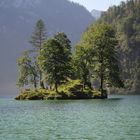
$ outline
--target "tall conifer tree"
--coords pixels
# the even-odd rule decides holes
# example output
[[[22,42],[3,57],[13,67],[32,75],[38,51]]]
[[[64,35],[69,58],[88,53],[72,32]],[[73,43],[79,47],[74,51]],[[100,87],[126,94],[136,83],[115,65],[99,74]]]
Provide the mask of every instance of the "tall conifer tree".
[[[31,43],[34,48],[35,52],[37,52],[37,55],[41,54],[40,53],[41,48],[43,44],[47,38],[45,25],[43,21],[43,19],[42,21],[41,19],[37,21],[34,32],[33,32],[30,43]],[[44,85],[42,77],[42,73],[37,63],[37,59],[36,61],[35,59],[36,62],[35,62],[39,70],[39,84],[41,88],[44,88]],[[36,59],[36,57],[34,58]]]

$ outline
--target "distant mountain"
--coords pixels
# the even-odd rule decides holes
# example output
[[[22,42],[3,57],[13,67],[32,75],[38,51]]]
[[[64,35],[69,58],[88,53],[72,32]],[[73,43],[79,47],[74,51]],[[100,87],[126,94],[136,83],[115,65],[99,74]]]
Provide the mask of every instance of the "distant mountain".
[[[60,31],[62,31],[66,33],[72,42],[72,44],[76,43],[79,40],[82,33],[86,28],[90,24],[92,23],[94,19],[91,14],[84,7],[74,3],[70,2],[67,0],[0,0],[0,94],[7,94],[15,92],[15,85],[17,77],[17,68],[16,59],[20,56],[21,52],[27,48],[30,48],[30,44],[28,42],[33,31],[36,21],[40,19],[44,20],[46,27],[48,36],[50,36],[54,33]]]
[[[102,14],[102,11],[97,10],[93,9],[91,12],[92,15],[96,20],[100,18]]]

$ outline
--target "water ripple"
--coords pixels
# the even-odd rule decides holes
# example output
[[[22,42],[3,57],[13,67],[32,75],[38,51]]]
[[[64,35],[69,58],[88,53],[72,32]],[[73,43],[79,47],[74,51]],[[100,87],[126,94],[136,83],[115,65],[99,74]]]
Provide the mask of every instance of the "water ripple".
[[[112,96],[107,100],[97,100],[63,101],[21,101],[8,100],[0,99],[0,140],[140,140],[140,96]]]

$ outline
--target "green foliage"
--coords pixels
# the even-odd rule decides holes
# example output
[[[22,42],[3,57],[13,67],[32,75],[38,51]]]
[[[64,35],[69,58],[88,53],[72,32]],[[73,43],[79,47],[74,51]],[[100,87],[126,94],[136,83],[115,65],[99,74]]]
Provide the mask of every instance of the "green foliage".
[[[79,85],[81,85],[81,82],[80,80],[76,80],[68,79],[68,81],[61,85],[58,89],[60,93],[62,92],[68,95],[69,96],[73,95],[72,94],[72,90],[75,91],[79,91],[77,90],[81,91],[82,91],[82,90],[81,86],[80,86]],[[79,89],[77,88],[79,86],[80,87]]]
[[[15,99],[20,100],[41,100],[58,99],[86,99],[101,98],[101,92],[99,91],[94,91],[88,88],[87,88],[83,90],[83,86],[81,80],[76,80],[68,79],[67,82],[64,83],[58,87],[59,93],[52,89],[43,89],[39,88],[41,89],[29,90],[31,89],[22,91],[20,95],[15,98]]]
[[[57,86],[61,84],[70,76],[71,72],[71,55],[69,47],[70,46],[69,41],[67,42],[68,39],[66,37],[64,38],[61,33],[57,34],[56,34],[53,39],[49,39],[44,45],[41,50],[40,55],[38,58],[39,64],[41,68],[41,69],[47,77],[50,84],[55,84],[56,92],[57,90]],[[60,43],[62,42],[65,42],[65,44]]]
[[[29,56],[27,51],[25,52],[24,52],[22,56],[18,59],[19,73],[19,78],[17,84],[19,87],[24,87],[26,85],[30,84],[34,84],[35,89],[37,86],[37,82],[36,84],[37,78],[37,72],[34,64],[32,64],[31,59]]]
[[[41,46],[42,48],[43,44],[47,38],[46,33],[45,25],[43,21],[44,20],[39,19],[41,20],[38,20],[36,24],[35,29],[31,38],[30,44],[31,43],[33,46],[34,48],[35,49],[30,52],[34,52],[34,58],[33,62],[34,60],[36,67],[37,70],[38,68],[39,74],[38,72],[39,82],[40,87],[44,88],[43,77],[42,78],[42,73],[37,60],[37,55],[40,54]]]
[[[79,43],[76,47],[76,52],[74,56],[73,57],[73,63],[75,71],[75,73],[77,77],[77,78],[81,80],[84,86],[86,86],[86,85],[90,87],[91,87],[90,83],[91,69],[90,61],[91,57],[91,53],[89,48],[88,47],[86,48],[83,46],[84,45]]]
[[[34,84],[35,89],[36,88],[38,84],[38,80],[39,78],[40,86],[43,87],[44,87],[42,80],[42,74],[37,62],[37,56],[40,52],[41,47],[46,39],[46,32],[44,22],[42,20],[38,20],[35,27],[35,30],[33,34],[30,42],[35,48],[33,50],[29,50],[23,53],[23,56],[20,57],[18,61],[19,69],[19,77],[17,85],[20,87],[24,87],[24,85]],[[29,58],[29,53],[32,56],[30,57]]]
[[[31,42],[30,42],[35,48],[35,50],[26,51],[29,53],[26,53],[20,58],[18,62],[20,75],[19,78],[18,84],[20,87],[24,87],[24,85],[28,85],[32,83],[34,83],[34,85],[35,89],[39,84],[41,88],[45,88],[44,86],[44,82],[47,82],[47,85],[51,85],[51,86],[55,85],[55,88],[58,93],[57,88],[57,87],[63,83],[67,81],[67,78],[72,76],[72,66],[71,55],[72,57],[71,50],[71,46],[70,41],[64,33],[60,33],[55,34],[53,39],[46,40],[46,33],[44,24],[42,20],[38,20],[36,24],[35,30],[32,36]],[[28,57],[30,53],[31,57]],[[39,83],[38,85],[38,81],[39,79]],[[21,64],[23,63],[24,65]]]
[[[109,10],[105,13],[104,14],[98,22],[98,23],[102,23],[106,22],[111,24],[114,28],[116,30],[116,34],[119,42],[118,51],[120,52],[120,56],[119,59],[121,60],[122,74],[124,80],[125,78],[125,86],[126,86],[128,90],[135,90],[135,91],[139,90],[140,83],[140,79],[138,75],[140,75],[140,70],[139,72],[140,66],[139,68],[140,58],[140,31],[140,1],[138,0],[130,0],[126,2],[122,2],[119,6],[114,6],[109,8]]]
[[[72,53],[70,52],[71,48],[71,42],[68,38],[66,34],[63,32],[59,32],[54,35],[54,39],[55,39],[63,46],[65,46],[63,47],[67,50],[65,51],[68,51],[68,53]]]
[[[85,73],[86,75],[86,77],[92,77],[95,81],[95,79],[100,81],[100,85],[101,91],[103,91],[104,83],[104,82],[110,86],[121,87],[123,86],[123,84],[120,77],[119,63],[118,62],[116,47],[118,43],[115,36],[115,32],[112,27],[107,24],[94,24],[96,25],[91,25],[83,35],[80,43],[81,45],[76,48],[76,54],[79,59],[77,60],[83,64],[79,68],[80,71]]]
[[[43,44],[47,38],[46,33],[45,25],[43,21],[44,20],[39,19],[41,20],[38,20],[36,24],[35,29],[31,38],[31,39],[30,43],[36,48],[41,49],[41,48]]]
[[[95,68],[95,75],[96,75],[101,78],[100,79],[104,81],[111,86],[119,87],[123,87],[123,85],[120,78],[120,72],[119,67],[118,56],[117,52],[115,48],[118,44],[117,39],[116,41],[115,33],[112,27],[106,24],[98,24],[100,25],[95,25],[95,30],[93,33],[93,50],[94,54],[93,59],[94,62],[96,67]],[[102,78],[104,79],[101,79]]]
[[[63,57],[62,58],[64,62],[65,60],[65,64],[64,68],[65,66],[67,73],[66,71],[67,74],[65,75],[72,76],[72,59],[71,46],[71,42],[68,38],[66,34],[63,32],[59,32],[54,35],[54,39],[58,41],[56,42],[59,42],[60,45],[63,46],[63,53],[62,51],[63,55]]]

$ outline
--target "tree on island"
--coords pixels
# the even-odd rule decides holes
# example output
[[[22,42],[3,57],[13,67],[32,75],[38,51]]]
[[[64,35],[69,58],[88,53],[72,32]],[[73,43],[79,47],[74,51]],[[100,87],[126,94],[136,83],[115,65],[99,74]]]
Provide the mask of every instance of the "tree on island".
[[[35,45],[35,50],[31,50],[36,53],[31,55],[30,51],[26,51],[18,60],[19,70],[19,75],[18,86],[21,87],[34,85],[35,90],[31,90],[23,92],[24,95],[16,98],[18,99],[22,98],[27,99],[56,99],[54,98],[63,99],[80,99],[103,98],[107,98],[107,93],[105,89],[106,86],[123,87],[123,83],[121,79],[118,59],[118,55],[117,51],[116,46],[118,46],[118,42],[115,36],[115,33],[111,26],[107,24],[95,24],[88,28],[86,32],[84,33],[80,42],[76,46],[75,52],[72,56],[71,47],[71,43],[66,34],[62,32],[56,33],[52,38],[45,40],[45,33],[44,26],[43,22],[39,20],[37,23],[35,32],[32,38],[32,43],[34,47]],[[99,90],[93,89],[92,85],[94,81],[98,81],[100,84]],[[44,82],[54,88],[49,89],[45,89]],[[38,80],[39,78],[40,87],[42,88],[38,88]]]
[[[42,48],[43,44],[47,38],[45,25],[43,21],[43,19],[42,21],[41,19],[37,21],[34,31],[31,38],[30,42],[34,48],[34,51],[32,51],[37,53],[36,55],[40,54],[41,46]],[[39,83],[41,88],[44,88],[44,84],[42,78],[42,73],[37,63],[38,62],[35,62],[36,66],[37,67],[39,72],[39,77],[38,75],[39,79]],[[36,60],[37,56],[35,56],[35,61],[38,61]]]
[[[91,66],[90,63],[91,53],[89,53],[89,49],[85,47],[85,49],[82,45],[78,44],[77,46],[76,44],[76,51],[74,55],[73,56],[73,62],[75,73],[77,77],[77,78],[81,80],[83,84],[83,89],[85,89],[87,85],[91,90],[91,68],[90,70]]]
[[[110,25],[106,24],[97,24],[93,25],[87,30],[83,36],[81,43],[83,46],[87,44],[86,48],[87,46],[89,50],[88,52],[92,54],[88,56],[92,57],[91,58],[90,61],[92,68],[93,71],[92,76],[95,80],[96,79],[100,81],[100,87],[101,95],[102,97],[107,96],[105,92],[104,93],[104,88],[105,84],[110,86],[119,87],[123,87],[123,83],[120,76],[120,72],[118,59],[118,55],[116,49],[117,44],[118,46],[118,42],[115,36],[115,33],[113,29]]]
[[[49,80],[51,84],[54,84],[56,92],[58,93],[58,85],[60,85],[65,82],[66,82],[67,78],[70,77],[71,73],[71,53],[70,42],[67,37],[64,33],[58,33],[54,35],[54,38],[47,40],[44,44],[40,52],[40,54],[38,58],[39,66],[40,64],[41,69],[48,79],[48,82]]]
[[[27,85],[32,84],[34,85],[34,88],[37,88],[37,77],[38,77],[37,73],[38,73],[35,65],[33,64],[31,59],[28,54],[28,51],[25,51],[22,56],[18,59],[19,73],[19,78],[17,83],[18,87],[23,87]]]
[[[36,24],[33,34],[32,34],[30,42],[37,51],[38,53],[39,51],[37,50],[41,50],[41,48],[43,44],[47,38],[45,25],[43,21],[43,19],[42,21],[41,19],[37,21]]]

